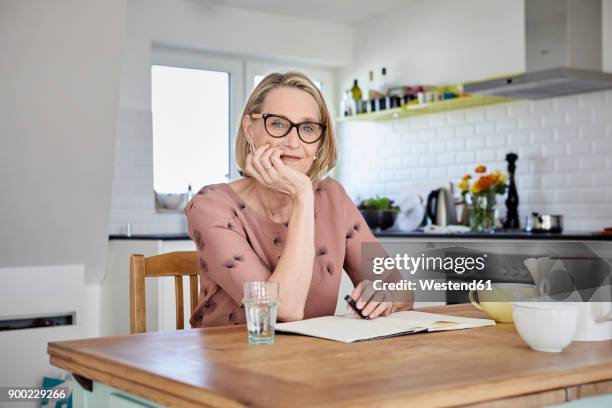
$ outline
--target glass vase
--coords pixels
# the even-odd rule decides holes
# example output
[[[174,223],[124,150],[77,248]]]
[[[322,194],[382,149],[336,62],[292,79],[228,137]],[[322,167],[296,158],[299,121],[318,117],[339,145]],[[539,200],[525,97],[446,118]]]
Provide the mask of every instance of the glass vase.
[[[480,232],[491,233],[495,231],[496,225],[496,206],[495,193],[491,194],[474,194],[472,197],[472,204],[469,213],[470,229],[474,232]]]

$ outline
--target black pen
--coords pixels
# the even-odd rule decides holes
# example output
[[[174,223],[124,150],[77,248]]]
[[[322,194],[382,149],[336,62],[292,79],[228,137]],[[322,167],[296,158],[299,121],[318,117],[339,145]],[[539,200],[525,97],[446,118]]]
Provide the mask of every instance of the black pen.
[[[344,298],[344,299],[355,312],[362,318],[366,320],[369,320],[369,317],[363,315],[360,309],[358,309],[355,301],[350,295],[346,295]]]

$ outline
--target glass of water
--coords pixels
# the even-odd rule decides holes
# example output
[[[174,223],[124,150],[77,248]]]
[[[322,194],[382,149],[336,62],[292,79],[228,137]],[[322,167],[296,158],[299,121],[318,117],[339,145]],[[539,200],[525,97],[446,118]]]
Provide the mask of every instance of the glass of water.
[[[250,344],[273,344],[275,329],[277,312],[277,308],[279,301],[279,287],[278,282],[255,281],[257,282],[247,282],[243,284],[244,296],[242,300],[245,309],[248,335],[248,340]]]

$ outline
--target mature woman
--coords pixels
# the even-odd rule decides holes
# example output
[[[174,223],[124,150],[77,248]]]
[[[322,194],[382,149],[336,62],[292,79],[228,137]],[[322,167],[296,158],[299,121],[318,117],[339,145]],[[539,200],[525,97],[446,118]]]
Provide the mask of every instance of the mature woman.
[[[243,281],[274,281],[279,283],[281,302],[278,309],[278,320],[289,321],[334,314],[337,302],[342,270],[346,270],[355,287],[352,295],[364,315],[372,318],[411,308],[412,302],[378,302],[361,294],[361,243],[377,242],[360,213],[341,185],[331,178],[320,179],[336,164],[336,143],[331,120],[326,104],[318,88],[303,74],[291,72],[284,74],[270,74],[259,83],[247,101],[236,138],[236,161],[245,177],[232,182],[209,185],[202,188],[186,207],[190,236],[197,246],[201,271],[200,301],[190,319],[191,327],[211,326],[245,322],[245,314],[241,304]]]

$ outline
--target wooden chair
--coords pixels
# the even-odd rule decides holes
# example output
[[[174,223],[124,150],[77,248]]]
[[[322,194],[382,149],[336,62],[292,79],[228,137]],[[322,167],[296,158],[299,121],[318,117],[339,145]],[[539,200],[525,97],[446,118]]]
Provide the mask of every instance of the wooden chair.
[[[184,329],[183,284],[183,276],[190,276],[190,303],[192,312],[197,307],[199,289],[198,285],[199,267],[197,251],[178,251],[147,257],[140,254],[133,254],[130,258],[130,330],[131,334],[146,332],[145,277],[155,277],[174,276],[175,280],[176,314],[176,329]]]

